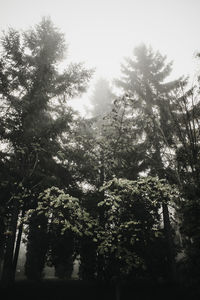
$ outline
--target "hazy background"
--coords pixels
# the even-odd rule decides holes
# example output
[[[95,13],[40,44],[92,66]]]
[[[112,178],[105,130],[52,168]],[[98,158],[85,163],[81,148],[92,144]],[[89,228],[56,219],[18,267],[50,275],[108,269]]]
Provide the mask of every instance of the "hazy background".
[[[196,69],[195,53],[200,50],[200,36],[199,34],[200,22],[199,14],[200,10],[200,0],[85,0],[0,0],[0,30],[5,30],[10,26],[19,29],[25,29],[39,22],[43,16],[50,16],[55,25],[65,34],[68,45],[68,59],[74,61],[84,61],[87,67],[96,67],[96,73],[91,85],[89,92],[92,88],[92,85],[96,78],[103,77],[111,81],[114,77],[119,77],[120,71],[120,64],[125,56],[130,56],[134,47],[142,42],[152,46],[154,50],[159,50],[162,54],[166,54],[169,60],[174,60],[173,77],[190,74],[194,76]],[[75,107],[78,108],[88,99],[88,95],[84,95],[82,99],[74,101]]]

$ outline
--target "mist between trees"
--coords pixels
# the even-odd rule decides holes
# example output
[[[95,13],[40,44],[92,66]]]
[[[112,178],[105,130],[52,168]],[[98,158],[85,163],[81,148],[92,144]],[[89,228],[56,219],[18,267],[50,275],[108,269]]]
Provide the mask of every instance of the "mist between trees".
[[[63,36],[48,18],[43,18],[40,24],[25,32],[21,32],[11,29],[1,37],[0,78],[0,136],[1,140],[0,161],[0,256],[2,285],[10,285],[15,279],[16,269],[24,273],[27,279],[38,281],[44,279],[46,267],[50,267],[51,275],[61,279],[72,279],[74,261],[78,262],[77,278],[84,280],[94,280],[114,282],[118,288],[121,282],[132,282],[139,280],[158,282],[176,282],[190,286],[197,286],[200,278],[200,194],[199,185],[200,165],[199,161],[200,147],[200,98],[198,77],[194,86],[189,87],[188,78],[182,77],[172,81],[167,80],[173,65],[167,62],[167,58],[145,45],[140,45],[133,50],[133,56],[126,59],[121,68],[121,78],[115,80],[115,84],[121,95],[115,95],[109,83],[103,79],[98,80],[91,99],[92,107],[89,118],[83,118],[68,105],[68,101],[77,95],[81,96],[88,88],[93,72],[81,63],[73,64],[67,61],[65,69],[61,72],[59,66],[66,52],[66,44]],[[23,267],[18,261],[20,245],[24,248]]]

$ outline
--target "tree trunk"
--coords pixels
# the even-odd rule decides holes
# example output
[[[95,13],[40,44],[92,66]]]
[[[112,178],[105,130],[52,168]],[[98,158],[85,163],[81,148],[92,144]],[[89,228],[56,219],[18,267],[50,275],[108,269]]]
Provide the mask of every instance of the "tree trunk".
[[[168,277],[169,275],[169,281],[174,282],[176,281],[176,272],[175,255],[173,241],[171,227],[168,207],[166,203],[164,203],[162,204],[163,214],[164,230],[167,243],[167,256],[169,267],[169,272]]]
[[[13,260],[13,281],[15,278],[15,276],[17,265],[19,254],[20,247],[21,243],[21,239],[23,230],[23,220],[21,220],[21,222],[19,226],[17,238],[15,249]],[[23,219],[25,214],[25,209],[23,209],[22,212],[21,218]]]
[[[3,260],[0,256],[0,279],[2,275],[2,266]]]
[[[5,224],[2,217],[2,219],[1,219],[0,217],[0,279],[2,275],[2,270],[3,260],[5,249]]]
[[[13,271],[13,257],[15,242],[16,236],[17,224],[19,212],[19,207],[18,202],[16,199],[13,203],[13,207],[12,212],[10,223],[9,230],[7,234],[6,244],[6,248],[5,252],[3,268],[2,275],[2,283],[5,285],[10,285],[14,282]]]

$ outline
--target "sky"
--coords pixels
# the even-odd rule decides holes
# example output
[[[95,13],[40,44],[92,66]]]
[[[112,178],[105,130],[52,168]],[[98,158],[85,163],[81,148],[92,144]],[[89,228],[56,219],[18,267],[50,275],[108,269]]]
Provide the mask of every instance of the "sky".
[[[17,29],[24,30],[29,28],[40,22],[43,16],[50,16],[56,27],[58,27],[65,35],[68,46],[68,57],[69,61],[80,62],[84,62],[86,67],[91,67],[96,69],[95,75],[90,89],[97,78],[103,77],[111,81],[120,76],[120,65],[123,61],[124,57],[130,57],[134,48],[140,43],[144,43],[151,46],[155,51],[159,50],[161,54],[167,55],[168,61],[174,61],[173,68],[172,77],[176,78],[182,75],[190,75],[192,79],[198,71],[198,64],[194,54],[200,51],[200,36],[199,32],[200,24],[200,0],[0,0],[0,31],[5,30],[9,27],[13,27]],[[77,100],[75,104],[76,108],[84,104],[83,98],[87,98],[89,94],[86,94],[81,100]]]

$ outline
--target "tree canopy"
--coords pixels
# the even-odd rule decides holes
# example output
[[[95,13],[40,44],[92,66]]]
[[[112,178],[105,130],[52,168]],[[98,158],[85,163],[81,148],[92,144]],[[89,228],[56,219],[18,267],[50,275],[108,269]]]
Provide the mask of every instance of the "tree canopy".
[[[138,279],[171,282],[178,281],[185,284],[191,284],[199,282],[199,196],[199,100],[199,80],[195,86],[189,88],[187,80],[183,77],[172,81],[167,80],[172,68],[172,63],[166,63],[166,57],[144,45],[140,45],[134,49],[132,57],[126,59],[123,65],[121,78],[114,81],[121,90],[121,96],[115,96],[109,83],[104,78],[97,82],[92,99],[93,106],[91,118],[83,118],[69,106],[68,100],[81,94],[86,91],[93,72],[81,63],[70,63],[65,59],[67,47],[63,34],[54,25],[49,18],[43,18],[39,24],[24,33],[11,28],[1,37],[0,78],[0,255],[1,276],[3,284],[11,284],[14,280],[22,236],[26,246],[25,276],[32,280],[41,280],[44,276],[44,268],[47,264],[55,269],[55,276],[61,279],[71,279],[74,261],[79,258],[79,278],[86,280],[101,280],[110,282],[131,281]]]

